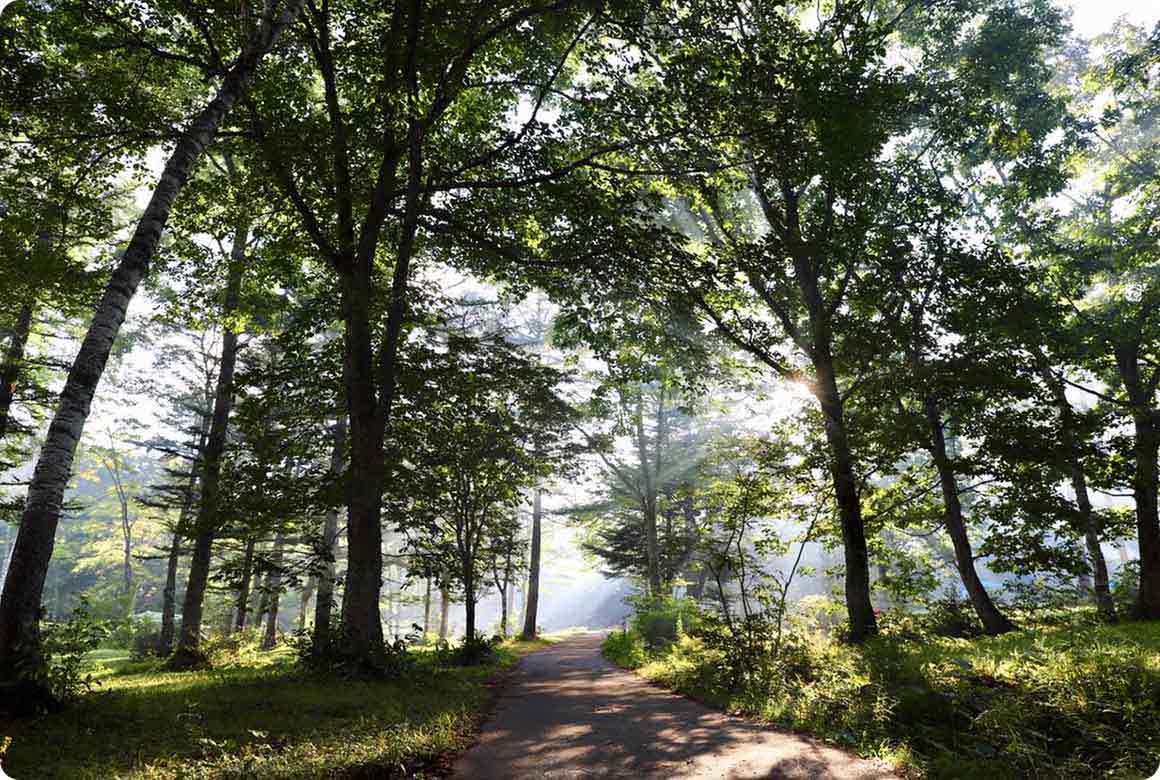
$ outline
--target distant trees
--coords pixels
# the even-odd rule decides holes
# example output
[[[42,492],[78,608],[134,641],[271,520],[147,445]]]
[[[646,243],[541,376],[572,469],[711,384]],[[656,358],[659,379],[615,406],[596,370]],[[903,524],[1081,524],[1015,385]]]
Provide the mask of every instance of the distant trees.
[[[498,337],[479,338],[450,334],[445,342],[409,352],[407,370],[400,383],[400,408],[391,435],[393,483],[407,486],[404,491],[393,492],[389,512],[408,539],[408,546],[426,571],[440,571],[465,598],[467,641],[474,642],[476,634],[476,600],[491,577],[500,591],[505,591],[523,547],[515,512],[528,490],[561,466],[567,451],[561,446],[569,433],[570,410],[556,394],[563,377],[557,370],[541,365]]]

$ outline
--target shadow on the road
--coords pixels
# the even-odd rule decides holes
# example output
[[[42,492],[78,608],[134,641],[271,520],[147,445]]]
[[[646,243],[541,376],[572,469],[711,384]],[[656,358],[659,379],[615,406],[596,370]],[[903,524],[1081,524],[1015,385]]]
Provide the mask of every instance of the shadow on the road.
[[[636,676],[613,667],[599,655],[600,636],[590,636],[572,640],[526,657],[501,697],[476,746],[456,763],[457,778],[550,778],[597,777],[834,778],[885,777],[889,775],[832,748],[795,735],[776,732],[725,715],[671,693],[654,688]]]

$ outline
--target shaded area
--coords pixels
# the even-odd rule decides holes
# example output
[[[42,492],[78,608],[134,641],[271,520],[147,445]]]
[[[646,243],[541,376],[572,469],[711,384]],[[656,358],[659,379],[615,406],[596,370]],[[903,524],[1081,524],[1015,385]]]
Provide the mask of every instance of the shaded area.
[[[454,778],[471,779],[618,777],[647,778],[865,778],[893,777],[886,769],[806,737],[779,732],[719,713],[692,701],[658,689],[633,674],[616,668],[600,656],[601,634],[587,634],[526,657],[511,678],[484,727],[479,742],[455,763]]]

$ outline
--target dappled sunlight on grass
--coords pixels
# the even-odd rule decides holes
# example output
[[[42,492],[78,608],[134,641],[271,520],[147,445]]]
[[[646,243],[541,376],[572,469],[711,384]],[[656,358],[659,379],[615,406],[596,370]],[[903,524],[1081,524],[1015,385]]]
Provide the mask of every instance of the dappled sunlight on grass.
[[[496,663],[466,668],[439,668],[430,654],[418,652],[414,671],[401,680],[344,679],[306,674],[293,665],[290,648],[255,654],[243,665],[186,673],[159,673],[156,662],[132,662],[114,655],[90,658],[100,685],[78,705],[60,714],[0,724],[0,733],[14,738],[4,767],[16,778],[75,778],[79,780],[190,778],[308,778],[324,776],[394,776],[462,749],[471,740],[479,713],[491,693],[487,684],[494,673],[524,654],[548,645],[550,640],[504,643]]]

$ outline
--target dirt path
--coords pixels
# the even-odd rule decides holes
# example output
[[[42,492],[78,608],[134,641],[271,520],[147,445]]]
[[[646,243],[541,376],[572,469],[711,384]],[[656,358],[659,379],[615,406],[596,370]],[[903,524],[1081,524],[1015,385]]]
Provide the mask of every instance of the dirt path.
[[[479,742],[455,763],[453,777],[465,780],[510,780],[518,778],[758,778],[884,778],[893,776],[883,768],[806,737],[770,730],[720,713],[650,685],[637,676],[614,667],[600,656],[601,635],[585,635],[526,656],[514,672],[484,726]]]

